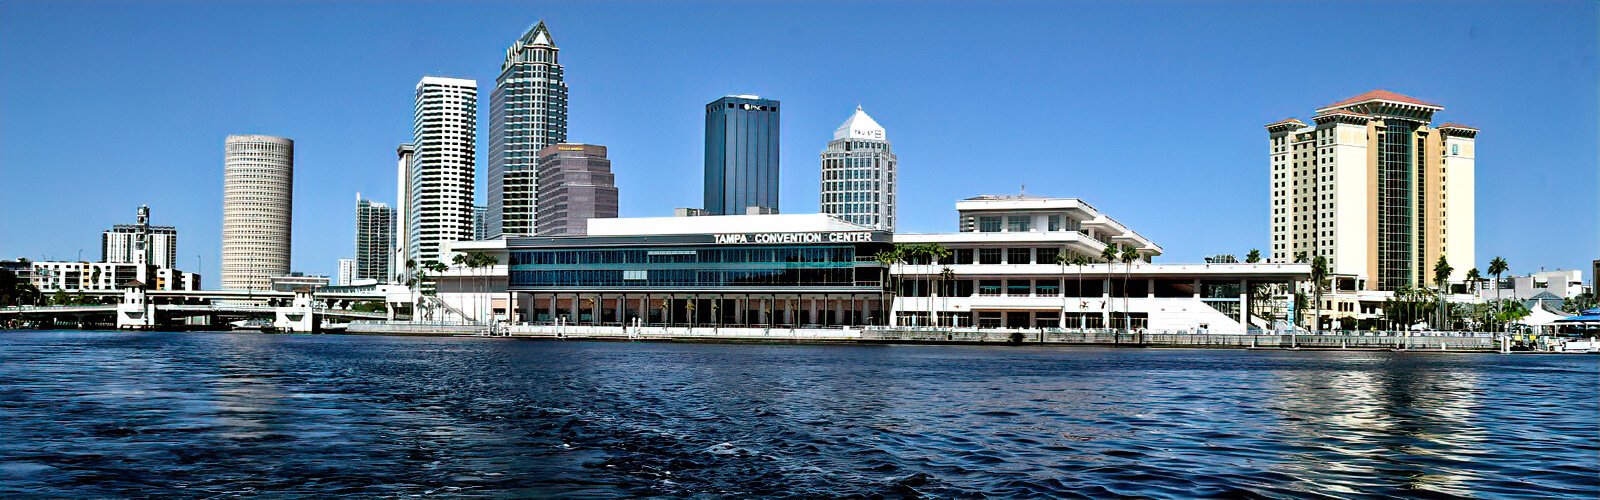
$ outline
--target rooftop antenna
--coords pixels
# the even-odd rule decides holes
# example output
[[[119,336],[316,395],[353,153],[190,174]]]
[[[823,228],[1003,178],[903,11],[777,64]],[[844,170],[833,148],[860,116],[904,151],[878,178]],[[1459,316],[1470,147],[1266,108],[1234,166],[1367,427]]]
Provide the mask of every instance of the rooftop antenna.
[[[1020,191],[1020,196],[1026,196],[1026,186],[1025,184],[1021,184]]]

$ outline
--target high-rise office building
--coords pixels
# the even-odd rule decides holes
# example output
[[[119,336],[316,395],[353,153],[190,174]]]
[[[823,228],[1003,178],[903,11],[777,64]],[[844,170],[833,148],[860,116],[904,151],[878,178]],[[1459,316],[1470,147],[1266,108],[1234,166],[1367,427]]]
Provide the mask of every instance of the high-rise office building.
[[[820,207],[822,212],[852,223],[892,232],[895,226],[896,210],[896,181],[897,159],[882,127],[858,106],[853,115],[837,129],[821,156],[821,176]]]
[[[390,259],[391,269],[387,272],[390,279],[379,282],[404,283],[410,271],[406,266],[407,259],[411,259],[409,223],[412,181],[411,176],[411,162],[415,151],[411,144],[403,144],[397,147],[397,198],[393,220],[395,228],[393,234],[394,243]]]
[[[706,105],[704,208],[710,215],[739,215],[749,213],[778,213],[779,204],[779,101],[751,95],[725,96]]]
[[[355,269],[353,279],[369,279],[386,282],[393,277],[389,275],[390,265],[389,258],[392,246],[393,220],[393,209],[385,204],[362,199],[358,192],[356,207]]]
[[[490,231],[489,228],[489,208],[483,205],[475,205],[473,215],[473,240],[484,240],[489,238]]]
[[[100,263],[129,263],[153,265],[170,269],[176,269],[177,241],[177,230],[172,226],[160,226],[150,225],[150,212],[148,206],[140,206],[137,211],[136,224],[117,224],[102,234],[102,256]]]
[[[1269,124],[1272,261],[1289,262],[1303,251],[1308,260],[1320,255],[1327,259],[1333,275],[1355,277],[1341,287],[1377,290],[1390,290],[1433,283],[1432,269],[1441,255],[1455,268],[1450,279],[1459,282],[1475,261],[1475,128],[1452,123],[1432,127],[1431,120],[1444,107],[1385,90],[1375,90],[1318,109],[1311,126],[1295,118]]]
[[[337,285],[342,286],[351,286],[355,280],[359,265],[356,259],[342,258],[338,260],[338,266]]]
[[[473,228],[477,84],[472,80],[425,76],[416,86],[414,131],[410,202],[408,209],[409,259],[414,259],[419,267],[431,261],[440,261],[443,243],[474,239]]]
[[[225,140],[225,176],[222,235],[221,288],[229,290],[270,290],[272,277],[289,273],[293,182],[293,141],[286,138],[257,135],[230,135]]]
[[[555,144],[540,151],[537,167],[538,189],[537,236],[586,235],[589,218],[616,218],[618,214],[618,193],[605,146],[582,144]]]
[[[558,55],[559,51],[544,23],[540,21],[509,47],[491,97],[491,129],[489,161],[487,234],[482,239],[494,238],[504,234],[534,234],[537,200],[536,164],[539,151],[550,145],[565,142],[567,137],[568,90]]]

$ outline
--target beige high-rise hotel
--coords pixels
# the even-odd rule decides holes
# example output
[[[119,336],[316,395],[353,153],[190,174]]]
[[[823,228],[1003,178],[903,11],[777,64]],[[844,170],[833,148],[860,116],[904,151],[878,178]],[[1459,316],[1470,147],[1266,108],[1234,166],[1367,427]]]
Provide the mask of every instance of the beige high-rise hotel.
[[[1271,261],[1290,262],[1302,251],[1308,259],[1324,255],[1340,289],[1390,290],[1433,283],[1433,267],[1442,254],[1454,269],[1450,281],[1460,281],[1475,262],[1474,164],[1476,128],[1453,123],[1432,126],[1433,115],[1444,107],[1386,90],[1375,90],[1317,109],[1311,125],[1294,118],[1268,124],[1271,164]]]
[[[293,174],[293,141],[285,138],[259,135],[230,135],[225,140],[225,176],[222,237],[221,287],[228,290],[266,290],[271,288],[270,277],[287,275],[290,268],[290,247]]]

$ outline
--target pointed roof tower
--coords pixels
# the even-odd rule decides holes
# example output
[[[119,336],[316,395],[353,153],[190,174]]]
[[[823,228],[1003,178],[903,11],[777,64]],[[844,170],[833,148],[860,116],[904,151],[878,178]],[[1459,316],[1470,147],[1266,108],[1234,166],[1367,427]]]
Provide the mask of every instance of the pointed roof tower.
[[[555,44],[543,20],[541,20],[535,25],[529,28],[519,40],[518,43],[526,45],[546,45],[554,48]]]
[[[858,105],[853,115],[846,120],[841,126],[837,128],[833,135],[833,140],[839,140],[851,138],[860,139],[871,139],[887,141],[886,130],[872,118],[864,112],[862,108]]]

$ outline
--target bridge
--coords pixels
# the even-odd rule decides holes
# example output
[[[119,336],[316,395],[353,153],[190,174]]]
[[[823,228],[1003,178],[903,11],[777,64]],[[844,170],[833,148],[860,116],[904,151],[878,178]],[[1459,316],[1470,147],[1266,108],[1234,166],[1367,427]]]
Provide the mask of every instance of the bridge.
[[[120,291],[86,291],[76,294],[84,300],[97,303],[75,305],[0,307],[0,320],[23,318],[100,317],[115,316],[115,326],[120,329],[155,329],[161,325],[160,319],[186,318],[199,316],[211,318],[272,318],[272,327],[283,331],[312,332],[320,329],[322,319],[361,320],[395,320],[397,309],[414,303],[410,290],[400,287],[388,290],[323,292],[301,291],[296,292],[217,290],[193,291],[171,290],[148,290],[129,286]],[[350,307],[363,302],[381,302],[386,306],[383,312],[354,311]]]

